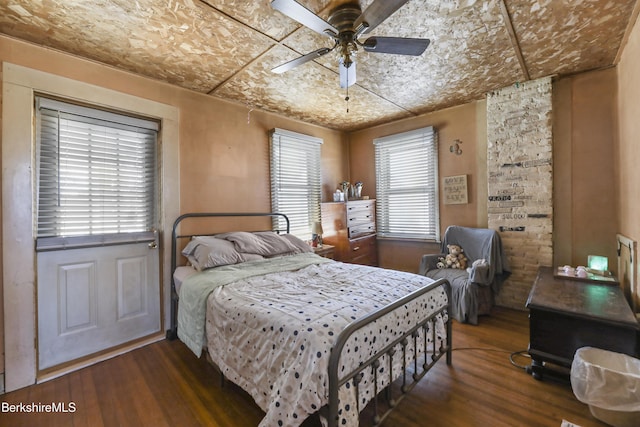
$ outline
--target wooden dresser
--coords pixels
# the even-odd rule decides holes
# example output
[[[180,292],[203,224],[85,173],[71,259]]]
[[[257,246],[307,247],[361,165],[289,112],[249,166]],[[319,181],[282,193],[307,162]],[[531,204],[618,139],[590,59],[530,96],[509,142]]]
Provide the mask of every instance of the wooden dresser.
[[[335,246],[335,259],[339,261],[360,264],[372,265],[376,266],[378,263],[376,237],[375,212],[375,200],[357,200],[345,202],[330,202],[321,204],[321,208],[323,235],[323,242]]]

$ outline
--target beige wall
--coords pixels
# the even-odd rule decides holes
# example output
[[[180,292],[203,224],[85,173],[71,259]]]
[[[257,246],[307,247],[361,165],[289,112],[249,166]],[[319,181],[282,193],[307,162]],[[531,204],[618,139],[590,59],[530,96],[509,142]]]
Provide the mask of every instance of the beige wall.
[[[616,69],[611,69],[585,73],[556,81],[553,85],[554,203],[554,264],[584,265],[588,254],[608,255],[612,271],[616,269],[616,233],[618,232],[615,161],[617,134],[617,117],[616,96],[617,86]],[[469,205],[440,205],[441,230],[452,224],[476,227],[487,227],[486,101],[480,101],[352,133],[349,137],[350,147],[350,179],[364,181],[365,194],[375,197],[374,151],[372,141],[378,137],[431,125],[435,126],[439,134],[439,176],[467,174],[469,179]],[[439,245],[420,242],[404,242],[389,240],[379,240],[380,266],[408,271],[417,271],[421,254],[439,252]],[[463,155],[457,156],[449,152],[449,146],[454,139],[462,140]],[[638,126],[637,101],[635,121],[630,119],[632,126]],[[640,149],[636,149],[630,159],[640,157]],[[640,233],[640,224],[635,220],[636,232]],[[635,191],[640,187],[626,185]]]
[[[323,187],[327,196],[334,184],[348,175],[347,151],[343,133],[289,119],[218,99],[124,72],[89,61],[0,36],[0,62],[8,62],[169,105],[180,109],[180,199],[174,202],[180,205],[180,213],[192,211],[270,211],[268,148],[268,129],[278,127],[323,138],[322,155],[322,167]],[[5,331],[4,316],[0,316],[0,331]],[[0,357],[0,373],[4,372],[4,357]],[[4,344],[0,339],[0,351],[4,352]],[[0,295],[4,294],[0,284]]]
[[[279,127],[325,139],[322,148],[323,185],[327,193],[334,182],[347,175],[346,150],[341,132],[307,124],[258,110],[252,110],[246,106],[190,91],[104,66],[68,55],[45,49],[0,36],[0,60],[36,69],[175,106],[180,109],[181,171],[181,212],[201,210],[244,210],[259,211],[270,210],[268,170],[268,129]]]
[[[559,80],[554,85],[554,264],[585,265],[588,255],[603,255],[608,257],[610,269],[616,271],[616,235],[619,230],[617,215],[615,156],[617,141],[617,110],[616,101],[617,81],[615,68],[582,74]]]
[[[181,126],[183,130],[181,141],[181,201],[182,211],[270,211],[269,153],[268,130],[277,127],[318,137],[323,138],[322,158],[323,198],[328,198],[334,183],[346,175],[346,152],[341,133],[306,124],[256,110],[251,111],[244,106],[215,100],[210,97],[190,95],[181,105]]]
[[[618,86],[618,104],[619,117],[618,128],[619,142],[616,159],[615,170],[618,207],[619,229],[620,233],[637,242],[640,238],[640,23],[637,21],[624,50],[617,68]],[[637,283],[638,279],[637,260],[635,278]]]
[[[439,176],[442,177],[467,174],[469,204],[461,205],[444,205],[440,193],[440,215],[441,233],[449,226],[454,224],[473,227],[486,226],[487,191],[486,186],[487,175],[486,164],[486,101],[479,101],[352,133],[349,137],[350,178],[352,182],[360,180],[364,183],[364,194],[375,198],[375,168],[373,139],[384,136],[433,125],[438,131],[438,144]],[[390,240],[378,240],[379,263],[382,267],[393,268],[406,271],[417,272],[422,254],[439,251],[439,244]],[[462,155],[456,155],[450,152],[449,148],[456,139],[461,140]]]
[[[620,199],[620,232],[635,240],[640,240],[640,167],[640,105],[640,24],[636,23],[617,68],[618,80],[619,138],[619,146],[617,176]]]

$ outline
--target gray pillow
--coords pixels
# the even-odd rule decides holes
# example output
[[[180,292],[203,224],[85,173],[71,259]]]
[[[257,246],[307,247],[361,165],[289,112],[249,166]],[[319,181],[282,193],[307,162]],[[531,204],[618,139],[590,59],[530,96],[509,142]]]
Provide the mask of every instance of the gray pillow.
[[[261,232],[240,232],[234,232],[219,234],[216,237],[233,242],[237,251],[244,254],[257,254],[266,257],[271,257],[286,254],[298,253],[299,249],[283,237],[271,231]]]
[[[285,234],[281,235],[281,237],[287,240],[294,246],[295,246],[299,253],[312,252],[313,252],[313,248],[308,244],[301,239],[294,235],[290,234]]]
[[[183,249],[182,253],[198,271],[219,266],[240,263],[246,260],[235,248],[233,243],[228,241],[211,236],[195,236]]]

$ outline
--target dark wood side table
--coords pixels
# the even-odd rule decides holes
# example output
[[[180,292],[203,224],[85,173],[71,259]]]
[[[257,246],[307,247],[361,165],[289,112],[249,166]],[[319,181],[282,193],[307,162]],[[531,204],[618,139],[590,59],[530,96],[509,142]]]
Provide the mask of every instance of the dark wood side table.
[[[546,362],[566,368],[570,367],[576,350],[581,347],[590,346],[638,357],[638,323],[619,286],[586,282],[554,277],[554,270],[550,267],[540,267],[526,305],[530,313],[530,334],[529,353],[532,359],[531,371],[534,378],[543,379]]]
[[[322,246],[314,247],[313,246],[313,251],[314,253],[323,257],[331,259],[335,259],[335,247],[332,245],[323,244]]]

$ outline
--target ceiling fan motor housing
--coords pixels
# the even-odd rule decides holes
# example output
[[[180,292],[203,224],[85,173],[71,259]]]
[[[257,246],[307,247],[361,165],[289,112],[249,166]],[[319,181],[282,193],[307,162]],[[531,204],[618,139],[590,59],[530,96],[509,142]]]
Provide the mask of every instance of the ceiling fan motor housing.
[[[339,7],[332,12],[327,21],[339,31],[337,40],[338,44],[338,52],[344,66],[348,69],[353,63],[352,56],[357,53],[356,34],[356,30],[353,25],[362,12],[358,3],[347,3]]]

